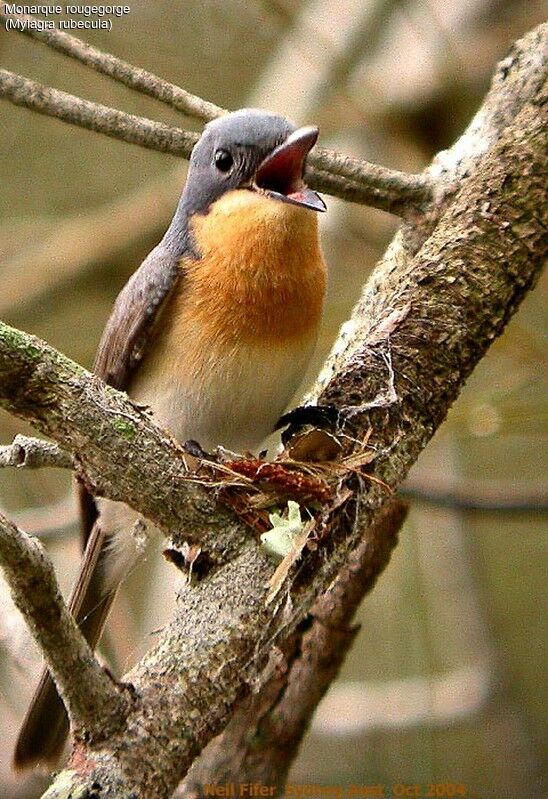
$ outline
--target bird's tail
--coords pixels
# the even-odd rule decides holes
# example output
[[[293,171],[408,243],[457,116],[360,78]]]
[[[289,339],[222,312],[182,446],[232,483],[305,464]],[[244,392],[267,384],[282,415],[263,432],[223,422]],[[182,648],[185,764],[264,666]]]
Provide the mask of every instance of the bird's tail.
[[[68,715],[48,670],[44,669],[21,728],[16,745],[13,760],[14,770],[22,770],[41,764],[54,767],[62,753],[69,729]],[[102,531],[100,524],[96,522],[88,540],[77,581],[71,595],[69,607],[90,646],[94,649],[100,637],[116,592],[117,586],[106,588],[108,584],[105,566],[105,555],[109,547],[109,536]]]

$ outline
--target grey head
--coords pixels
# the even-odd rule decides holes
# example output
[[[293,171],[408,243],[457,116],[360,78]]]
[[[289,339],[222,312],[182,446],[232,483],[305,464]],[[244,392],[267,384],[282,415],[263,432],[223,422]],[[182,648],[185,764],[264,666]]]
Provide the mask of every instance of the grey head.
[[[274,199],[304,206],[316,210],[325,210],[325,205],[319,197],[305,186],[303,176],[306,158],[317,139],[318,131],[315,127],[296,128],[294,124],[285,118],[266,111],[255,109],[243,109],[214,120],[207,125],[192,153],[186,186],[181,200],[187,214],[206,213],[210,205],[227,192],[239,189],[267,194]]]

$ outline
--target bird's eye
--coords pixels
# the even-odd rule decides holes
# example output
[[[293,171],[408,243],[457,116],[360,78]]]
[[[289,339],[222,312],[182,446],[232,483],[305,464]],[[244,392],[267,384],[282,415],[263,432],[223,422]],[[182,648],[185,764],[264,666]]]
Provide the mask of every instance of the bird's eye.
[[[215,164],[217,168],[220,172],[227,173],[232,169],[234,161],[232,155],[224,149],[218,149],[215,154]]]

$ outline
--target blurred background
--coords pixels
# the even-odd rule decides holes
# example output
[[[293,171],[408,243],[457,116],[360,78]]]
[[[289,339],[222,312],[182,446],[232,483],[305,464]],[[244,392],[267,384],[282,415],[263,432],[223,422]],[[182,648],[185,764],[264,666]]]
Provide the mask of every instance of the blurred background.
[[[424,796],[430,782],[463,785],[466,796],[478,799],[538,799],[547,792],[543,758],[547,709],[544,677],[546,632],[542,602],[545,579],[545,405],[546,385],[543,319],[544,279],[475,372],[447,420],[408,478],[411,512],[390,565],[358,613],[362,630],[342,673],[321,706],[290,776],[293,783],[384,784],[389,797],[392,785],[419,783]],[[85,39],[224,107],[261,106],[321,127],[321,144],[405,171],[419,171],[459,136],[483,98],[495,66],[514,40],[545,18],[547,5],[531,0],[132,0],[130,15],[113,21],[112,31],[85,31]],[[0,108],[0,318],[38,335],[88,368],[115,295],[167,227],[185,177],[186,162],[125,144],[1,103]],[[384,213],[327,198],[330,212],[322,217],[324,246],[330,269],[330,289],[324,327],[311,380],[357,298],[362,285],[396,229],[397,220]],[[25,530],[41,533],[67,591],[80,559],[69,475],[51,470],[31,471],[0,471],[0,504]],[[0,581],[0,798],[27,799],[38,796],[46,783],[41,777],[16,778],[8,771],[13,741],[39,669],[39,656]],[[1,66],[81,96],[170,123],[191,125],[179,115],[88,70],[21,35],[0,30]],[[153,641],[170,614],[177,575],[164,563],[131,575],[118,599],[105,648],[121,674]],[[8,443],[17,432],[30,432],[16,419],[0,415],[0,443]]]

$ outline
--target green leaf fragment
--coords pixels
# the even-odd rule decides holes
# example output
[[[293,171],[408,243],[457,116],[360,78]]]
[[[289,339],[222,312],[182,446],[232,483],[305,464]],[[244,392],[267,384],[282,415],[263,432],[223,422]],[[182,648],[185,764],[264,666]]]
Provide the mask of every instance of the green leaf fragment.
[[[293,500],[289,500],[287,504],[287,516],[285,517],[277,512],[269,513],[269,519],[272,525],[272,529],[261,535],[261,541],[268,555],[277,561],[281,561],[294,547],[299,536],[304,529],[305,523],[302,519],[299,504]]]

